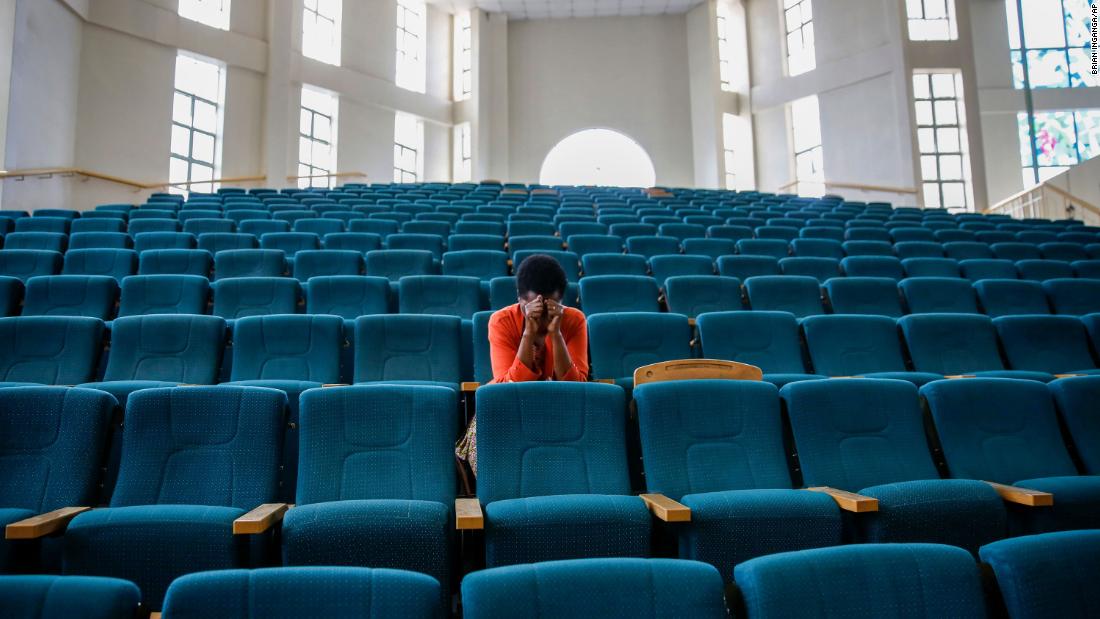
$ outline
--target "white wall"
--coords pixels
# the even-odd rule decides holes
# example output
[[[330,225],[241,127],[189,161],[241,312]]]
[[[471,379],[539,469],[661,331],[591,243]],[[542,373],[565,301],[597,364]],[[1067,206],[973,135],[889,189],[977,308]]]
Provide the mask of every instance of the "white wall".
[[[556,143],[577,131],[594,127],[611,128],[632,137],[649,153],[656,170],[658,184],[689,186],[694,182],[691,115],[688,93],[686,25],[684,15],[659,16],[509,21],[508,35],[509,181],[537,182],[543,159]]]

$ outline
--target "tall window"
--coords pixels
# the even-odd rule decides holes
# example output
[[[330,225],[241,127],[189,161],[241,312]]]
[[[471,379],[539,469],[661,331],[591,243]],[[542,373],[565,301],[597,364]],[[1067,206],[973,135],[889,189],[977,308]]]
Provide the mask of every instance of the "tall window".
[[[422,175],[423,165],[421,154],[423,150],[423,124],[417,117],[401,113],[397,113],[395,117],[394,146],[394,183],[417,183]]]
[[[811,0],[782,0],[783,4],[786,35],[787,65],[788,75],[794,76],[807,72],[816,68],[816,63]]]
[[[819,105],[817,95],[797,100],[791,103],[792,138],[794,153],[795,175],[798,186],[798,193],[805,195],[820,195],[824,193],[823,151],[820,127]]]
[[[338,100],[334,94],[303,85],[301,99],[299,151],[298,164],[298,187],[332,187],[334,178],[329,175],[336,171],[336,135]]]
[[[453,182],[469,182],[472,178],[472,134],[471,123],[465,122],[455,126],[453,139],[454,145],[453,170]]]
[[[304,0],[303,19],[303,34],[302,51],[303,55],[319,61],[338,66],[341,62],[341,26],[342,0]]]
[[[455,101],[467,100],[472,94],[472,19],[470,11],[464,11],[457,14],[454,19],[454,91],[453,96]]]
[[[925,206],[931,208],[967,209],[972,206],[972,190],[969,165],[967,133],[965,127],[965,111],[963,106],[961,73],[953,72],[937,73],[914,73],[913,78],[914,97],[924,201]]]
[[[399,87],[418,92],[425,92],[426,84],[426,4],[421,0],[397,0],[396,43],[396,71],[395,82]]]
[[[723,91],[733,91],[730,59],[731,55],[728,32],[729,32],[729,19],[728,10],[723,2],[717,3],[717,26],[719,69],[720,84]]]
[[[222,115],[225,88],[224,77],[224,65],[179,52],[176,61],[171,133],[171,149],[169,179],[175,190],[210,192],[216,189],[216,184],[209,182],[220,174]]]
[[[955,11],[954,0],[906,0],[910,39],[916,41],[953,40],[958,39]]]
[[[1031,88],[1100,87],[1100,76],[1092,73],[1091,36],[1092,15],[1089,0],[1022,0],[1024,40],[1020,40],[1017,0],[1006,0],[1007,23],[1016,88],[1024,88],[1025,58],[1027,66],[1026,72]]]
[[[1100,109],[1039,112],[1035,114],[1036,142],[1034,152],[1029,146],[1029,130],[1026,113],[1019,113],[1018,118],[1024,186],[1029,187],[1035,184],[1036,171],[1040,182],[1050,178],[1081,162],[1100,155]],[[1037,159],[1032,153],[1037,153]]]
[[[733,114],[727,113],[723,113],[723,139],[724,161],[724,177],[726,189],[733,190],[737,188],[736,183],[735,153],[736,135],[737,133],[735,124],[736,118]]]
[[[230,20],[231,0],[179,0],[178,11],[179,16],[222,30],[229,30]]]

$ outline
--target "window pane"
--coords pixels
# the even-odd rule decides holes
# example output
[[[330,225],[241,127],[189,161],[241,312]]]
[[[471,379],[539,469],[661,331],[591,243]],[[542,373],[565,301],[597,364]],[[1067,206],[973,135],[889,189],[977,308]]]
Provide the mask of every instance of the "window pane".
[[[213,164],[214,158],[214,149],[215,141],[212,136],[199,132],[192,132],[192,159]]]
[[[188,179],[188,164],[186,160],[174,157],[173,156],[170,160],[169,182],[173,183],[186,182]]]
[[[205,102],[196,100],[195,102],[194,127],[201,130],[214,134],[217,130],[217,109],[215,106]]]
[[[171,153],[187,157],[190,155],[190,131],[186,128],[173,124],[171,138]]]
[[[174,94],[173,103],[173,121],[183,124],[191,124],[191,103],[192,99],[186,95],[177,92]]]

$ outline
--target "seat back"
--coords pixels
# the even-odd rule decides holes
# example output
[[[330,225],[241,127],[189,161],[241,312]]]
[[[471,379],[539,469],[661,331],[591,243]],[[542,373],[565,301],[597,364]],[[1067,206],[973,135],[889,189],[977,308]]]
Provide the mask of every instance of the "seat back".
[[[100,275],[56,275],[33,277],[27,280],[24,298],[23,316],[84,316],[106,320],[113,317],[119,294],[119,283],[112,277]]]
[[[973,314],[930,314],[904,316],[897,322],[903,335],[915,370],[945,375],[960,375],[973,372],[1004,370],[998,347],[996,333],[990,317]]]
[[[1016,268],[1019,273],[1020,279],[1038,281],[1042,281],[1059,278],[1069,278],[1073,277],[1073,269],[1070,263],[1065,261],[1044,259],[1045,260],[1022,260],[1016,262]]]
[[[213,294],[213,314],[228,319],[279,314],[296,314],[301,290],[299,282],[295,279],[276,277],[240,277],[216,280],[211,286]]]
[[[771,275],[780,275],[780,269],[777,258],[769,256],[747,255],[739,255],[735,256],[724,256],[718,259],[718,268],[720,275],[739,278],[743,283],[748,277]]]
[[[63,275],[98,275],[111,277],[119,281],[126,277],[134,274],[137,268],[138,260],[136,252],[125,249],[71,249],[65,254],[62,271]]]
[[[584,254],[581,259],[584,273],[586,277],[605,275],[626,275],[645,276],[649,273],[646,257],[636,254],[608,253]]]
[[[758,276],[749,278],[744,282],[748,301],[753,310],[789,312],[800,318],[824,313],[821,298],[820,286],[816,278],[805,276]]]
[[[145,232],[134,235],[134,249],[140,253],[145,251],[167,249],[195,249],[197,242],[195,236],[189,233],[164,231],[166,232]]]
[[[898,289],[898,282],[891,278],[863,277],[833,277],[823,284],[834,314],[863,314],[899,317],[904,315]]]
[[[892,256],[874,255],[851,255],[841,260],[841,268],[847,276],[862,277],[887,277],[897,280],[903,279],[905,275],[901,262],[898,258]]]
[[[666,278],[665,283],[666,298],[669,311],[694,318],[703,313],[721,311],[733,311],[742,309],[741,284],[737,278],[711,275],[680,275]]]
[[[210,285],[208,278],[192,275],[141,275],[127,277],[122,280],[118,317],[154,314],[206,314]]]
[[[308,250],[316,250],[320,248],[320,238],[317,234],[302,232],[282,232],[278,233],[267,233],[260,237],[260,249],[282,251],[289,258],[293,258],[299,251]]]
[[[442,265],[442,275],[473,277],[483,281],[488,281],[495,277],[505,277],[509,275],[508,254],[500,250],[472,250],[448,251],[443,254]]]
[[[240,233],[224,232],[208,232],[197,235],[197,249],[208,251],[212,255],[224,250],[253,249],[257,248],[257,240],[253,235]]]
[[[23,282],[16,278],[7,276],[0,276],[0,317],[5,317],[18,315],[20,311],[20,305],[22,301],[24,286]]]
[[[1055,314],[1074,315],[1082,315],[1100,312],[1100,279],[1083,279],[1060,278],[1044,281],[1041,286]]]
[[[301,250],[295,256],[293,262],[293,277],[304,283],[314,277],[321,276],[350,275],[360,275],[363,270],[363,261],[362,256],[359,252],[348,250],[327,250]]]
[[[128,234],[120,232],[80,232],[70,235],[68,244],[69,250],[80,249],[94,249],[98,248],[109,249],[129,249],[132,245],[132,241]]]
[[[311,278],[306,287],[306,314],[326,314],[339,316],[346,320],[353,320],[361,315],[384,314],[388,312],[390,305],[390,288],[388,280],[382,277],[362,276],[321,276]]]
[[[973,285],[985,314],[991,317],[1010,315],[1046,315],[1051,313],[1042,285],[1038,282],[1012,279],[986,279],[977,281]]]
[[[642,312],[619,312],[588,316],[589,343],[591,354],[591,376],[605,379],[632,380],[634,372],[638,367],[656,362],[690,358],[692,354],[690,345],[691,329],[686,316],[677,314]]]
[[[1100,601],[1093,584],[1100,576],[1100,531],[1068,531],[1018,537],[999,541],[983,546],[978,553],[982,562],[992,568],[1009,617],[1073,616],[1097,605]]]
[[[1092,475],[1100,475],[1100,417],[1096,404],[1100,397],[1100,376],[1086,376],[1058,379],[1048,384],[1053,395],[1062,420],[1069,431],[1069,436],[1075,448],[1085,474]]]
[[[402,314],[390,315],[360,316],[355,322],[355,341],[354,383],[393,381],[429,381],[458,384],[461,380],[461,319],[451,316]]]
[[[904,272],[907,277],[952,277],[956,278],[960,277],[958,262],[953,259],[945,258],[908,258],[901,261]]]
[[[125,316],[114,321],[111,330],[112,345],[104,377],[105,381],[151,380],[193,384],[212,384],[216,382],[219,364],[224,348],[226,336],[226,324],[223,318],[212,316],[178,315]]]
[[[382,238],[380,235],[363,232],[341,232],[326,234],[323,238],[324,249],[333,250],[350,250],[365,254],[366,252],[380,249],[382,244]]]
[[[877,372],[902,372],[906,370],[894,319],[882,316],[830,315],[809,317],[802,321],[802,327],[815,372],[829,376],[848,376]]]
[[[287,380],[337,383],[340,379],[339,365],[341,349],[344,343],[342,319],[336,316],[318,315],[287,315],[253,316],[236,320],[233,330],[233,358],[231,380]]]
[[[480,310],[480,281],[472,277],[433,275],[409,276],[401,278],[398,284],[400,314],[436,314],[471,319],[474,313]]]
[[[606,313],[631,312],[659,312],[658,297],[659,293],[656,281],[652,277],[623,275],[590,275],[580,280],[580,298],[587,316]]]
[[[716,312],[700,315],[697,320],[703,358],[731,360],[760,367],[764,373],[805,373],[798,333],[798,323],[794,315],[787,312],[769,312],[763,311],[735,312]]]
[[[1056,374],[1097,368],[1089,350],[1087,334],[1083,325],[1077,318],[1069,316],[1002,316],[994,320],[1005,356],[1011,369],[1045,372]]]
[[[911,314],[934,313],[954,313],[975,314],[980,313],[978,308],[974,290],[969,281],[959,278],[919,277],[909,277],[899,282],[898,287]]]
[[[220,279],[244,277],[281,277],[286,271],[286,254],[280,250],[254,249],[243,250],[223,250],[214,255],[214,271],[215,279]]]
[[[104,325],[102,320],[88,317],[31,316],[0,318],[0,340],[5,344],[0,349],[0,382],[25,382],[49,385],[76,385],[94,380],[97,365],[102,349]]]
[[[68,239],[65,234],[57,232],[12,232],[4,236],[4,248],[8,250],[35,250],[63,252],[66,248]]]
[[[142,275],[193,275],[205,277],[209,277],[213,263],[213,257],[208,251],[196,249],[163,249],[159,250],[147,250],[140,252],[138,273]]]
[[[431,275],[436,273],[433,254],[428,251],[416,249],[386,249],[367,252],[365,256],[366,272],[369,275],[385,277],[396,283],[402,277],[414,275]]]

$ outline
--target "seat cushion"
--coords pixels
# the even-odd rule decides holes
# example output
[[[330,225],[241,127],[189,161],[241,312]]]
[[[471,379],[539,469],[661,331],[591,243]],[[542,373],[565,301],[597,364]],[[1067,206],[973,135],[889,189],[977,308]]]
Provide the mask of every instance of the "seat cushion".
[[[989,371],[973,372],[972,374],[978,377],[999,378],[1007,378],[1025,380],[1033,380],[1046,383],[1055,379],[1054,375],[1043,372],[1016,370],[993,370]]]
[[[1016,532],[1038,533],[1052,531],[1078,529],[1100,529],[1100,476],[1063,476],[1020,480],[1014,483],[1015,486],[1052,493],[1054,497],[1053,506],[1048,508],[1027,508],[1013,509],[1014,524],[1022,525],[1022,531]]]
[[[142,594],[133,583],[118,579],[94,577],[67,577],[47,575],[8,576],[0,580],[0,608],[6,618],[43,619],[62,617],[80,617],[86,619],[128,619],[136,616]]]
[[[23,544],[17,541],[10,541],[0,537],[0,574],[12,571],[21,561],[22,548]],[[0,528],[6,527],[7,525],[32,516],[37,515],[32,510],[9,508],[0,508]]]
[[[386,380],[382,381],[358,383],[355,384],[386,385],[440,386],[449,388],[456,391],[460,391],[460,384],[451,382],[439,381],[415,380]]]
[[[858,493],[878,499],[879,511],[862,514],[856,518],[859,541],[871,543],[903,543],[916,542],[939,543],[962,547],[973,553],[982,545],[1005,537],[1008,533],[1007,516],[1002,500],[994,489],[984,482],[972,480],[936,479],[885,484],[861,489]]]
[[[63,570],[65,574],[109,576],[132,581],[141,589],[144,604],[153,610],[159,610],[166,590],[172,580],[181,575],[198,571],[247,567],[249,536],[233,536],[232,522],[245,511],[230,507],[179,505],[152,505],[98,509],[83,513],[72,520],[66,531]]]
[[[918,387],[930,382],[943,379],[943,376],[937,374],[922,372],[878,372],[863,374],[859,376],[869,378],[877,378],[894,379],[907,381],[912,383]]]
[[[731,580],[734,566],[743,561],[773,553],[836,545],[842,543],[842,524],[840,512],[834,500],[825,494],[800,490],[766,489],[715,492],[685,495],[680,502],[691,509],[691,522],[676,526],[679,536],[679,558],[706,562],[716,567],[725,580]]]
[[[174,387],[179,383],[164,381],[136,380],[129,380],[125,381],[108,381],[88,383],[82,384],[77,386],[104,391],[114,396],[117,400],[120,406],[124,409],[128,397],[133,393],[142,389],[166,387]]]
[[[486,562],[488,567],[565,559],[604,557],[645,557],[649,556],[651,517],[642,500],[633,496],[605,495],[560,495],[495,501],[485,506],[486,526]]]
[[[825,379],[827,377],[823,375],[811,374],[787,373],[764,373],[763,380],[771,383],[780,388],[789,383],[811,380]],[[725,577],[726,575],[723,571]]]

